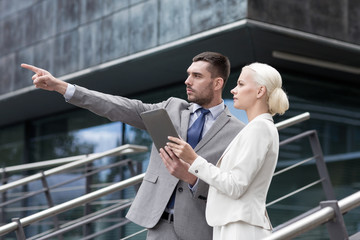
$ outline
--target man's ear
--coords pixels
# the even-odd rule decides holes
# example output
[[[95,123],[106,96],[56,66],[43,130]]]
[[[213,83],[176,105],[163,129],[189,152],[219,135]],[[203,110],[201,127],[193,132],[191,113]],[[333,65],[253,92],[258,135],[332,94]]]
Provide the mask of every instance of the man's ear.
[[[262,96],[266,96],[266,94],[267,90],[265,86],[260,86],[258,89],[257,98],[261,98]]]
[[[219,77],[218,76],[215,80],[215,89],[223,89],[224,83],[224,82],[223,78]]]

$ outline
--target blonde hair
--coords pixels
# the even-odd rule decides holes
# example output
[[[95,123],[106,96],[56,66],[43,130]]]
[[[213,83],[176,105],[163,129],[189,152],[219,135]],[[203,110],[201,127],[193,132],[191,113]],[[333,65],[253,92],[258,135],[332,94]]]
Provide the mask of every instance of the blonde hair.
[[[280,73],[274,68],[267,64],[255,62],[242,68],[249,68],[255,72],[254,76],[254,80],[260,85],[266,87],[268,100],[268,104],[269,110],[272,115],[278,114],[283,115],[289,107],[289,103],[287,95],[282,88],[282,79]]]

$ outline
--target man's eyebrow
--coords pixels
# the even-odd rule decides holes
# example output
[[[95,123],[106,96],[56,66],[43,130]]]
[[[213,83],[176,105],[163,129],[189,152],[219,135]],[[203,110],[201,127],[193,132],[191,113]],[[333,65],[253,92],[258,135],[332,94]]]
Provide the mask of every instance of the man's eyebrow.
[[[192,73],[190,74],[195,75],[204,75],[200,72],[195,72],[197,71],[191,72],[188,71],[188,74]]]

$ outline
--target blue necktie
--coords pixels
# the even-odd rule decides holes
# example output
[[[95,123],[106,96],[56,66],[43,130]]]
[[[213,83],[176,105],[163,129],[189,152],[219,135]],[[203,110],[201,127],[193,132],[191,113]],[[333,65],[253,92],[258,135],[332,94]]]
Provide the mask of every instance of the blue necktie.
[[[187,137],[187,142],[193,147],[191,148],[195,148],[199,141],[201,140],[202,136],[203,129],[205,121],[205,117],[210,111],[207,109],[200,108],[196,111],[200,110],[201,112],[200,116],[199,116],[188,130]],[[175,197],[176,193],[176,189],[175,189],[171,197],[167,206],[167,207],[171,209],[174,208]]]
[[[198,143],[201,139],[205,121],[205,117],[210,111],[207,109],[199,108],[198,110],[202,111],[200,115],[188,130],[187,137],[187,141],[194,149]]]

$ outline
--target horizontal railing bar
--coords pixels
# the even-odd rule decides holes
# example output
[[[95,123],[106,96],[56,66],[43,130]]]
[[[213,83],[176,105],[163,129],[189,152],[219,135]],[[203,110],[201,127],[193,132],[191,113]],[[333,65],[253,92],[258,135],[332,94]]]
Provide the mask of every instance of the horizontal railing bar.
[[[127,144],[110,150],[99,153],[93,155],[77,161],[68,163],[64,165],[47,170],[43,172],[45,177],[55,174],[57,174],[65,171],[85,164],[106,156],[120,155],[136,153],[147,151],[147,147],[142,146],[132,145]],[[8,183],[4,185],[0,186],[0,192],[3,192],[12,188],[26,184],[33,181],[41,179],[43,175],[40,173],[35,174],[13,182]]]
[[[45,176],[47,176],[63,172],[64,171],[80,166],[93,161],[97,159],[102,158],[107,156],[111,156],[129,154],[143,152],[149,150],[146,148],[148,147],[131,145],[127,144],[127,145],[120,146],[116,148],[106,151],[102,153],[92,157],[88,157],[84,159],[61,166],[51,169],[44,171]]]
[[[308,130],[310,131],[306,131],[295,136],[288,138],[284,140],[279,143],[279,146],[282,146],[294,141],[298,140],[307,136],[309,136],[315,133],[317,131],[313,130]]]
[[[36,205],[38,206],[21,207],[8,207],[3,211],[7,213],[12,213],[26,211],[35,211],[47,209],[50,206],[46,205]]]
[[[290,239],[300,234],[316,227],[316,226],[318,226],[313,223],[317,221],[324,223],[333,218],[335,214],[333,208],[329,207],[325,207],[314,213],[302,219],[301,219],[294,223],[271,234],[270,236],[264,238],[263,240],[271,240]]]
[[[350,239],[348,240],[359,240],[360,238],[360,232],[356,233],[348,238]]]
[[[88,236],[81,238],[81,240],[95,239],[94,238],[101,235],[114,229],[116,229],[120,227],[129,223],[130,223],[130,220],[126,219],[123,219],[123,221],[117,224],[115,224],[111,226],[100,231],[98,231]]]
[[[310,230],[333,219],[335,216],[335,210],[331,207],[325,207],[312,214],[305,217],[285,227],[280,229],[273,233],[269,236],[262,240],[276,240],[289,239],[297,236],[302,233]],[[359,206],[360,206],[360,191],[359,191],[339,201],[338,200],[338,204],[341,214],[343,214]]]
[[[95,212],[79,218],[75,220],[69,222],[61,226],[61,228],[64,227],[72,226],[75,224],[81,223],[85,224],[103,217],[114,213],[120,210],[122,210],[126,208],[131,206],[132,202],[132,200],[128,200],[128,201],[115,204],[99,210]]]
[[[290,225],[295,222],[303,218],[316,212],[322,208],[319,206],[316,207],[311,209],[291,219],[281,224],[276,226],[273,230],[274,232],[287,226]]]
[[[65,163],[76,161],[85,157],[87,157],[92,155],[94,154],[87,154],[89,155],[84,154],[86,155],[81,155],[69,157],[55,159],[53,160],[47,160],[34,163],[23,164],[19,165],[0,168],[0,173],[5,173],[3,172],[10,173],[37,169],[50,167],[59,165],[63,165]]]
[[[30,224],[47,218],[66,211],[73,208],[80,206],[93,200],[103,196],[136,184],[141,182],[145,174],[144,173],[117,183],[110,186],[85,195],[69,201],[55,206],[45,210],[26,217],[20,219],[21,225],[24,227]],[[15,230],[18,228],[18,225],[15,221],[6,225],[0,226],[0,236],[6,234]]]
[[[54,231],[50,230],[46,234],[42,233],[40,238],[40,234],[36,235],[31,238],[29,238],[29,240],[34,239],[40,240],[45,239],[49,239],[47,238],[58,236],[56,235],[62,234],[76,228],[106,216],[117,212],[131,206],[131,202],[127,202],[129,203],[121,204],[117,204],[117,206],[112,206],[105,209],[102,209],[90,215],[85,216],[80,219],[75,220],[60,226],[60,229]]]
[[[45,191],[47,190],[44,188],[42,188],[36,191],[28,192],[24,193],[26,194],[21,195],[18,197],[8,200],[5,202],[0,203],[0,208],[14,203],[18,202],[27,198],[29,198]]]
[[[145,228],[141,230],[132,234],[121,239],[119,240],[126,240],[131,238],[139,234],[148,230],[149,229]]]
[[[310,114],[309,112],[305,112],[305,113],[298,115],[288,119],[275,124],[275,125],[279,131],[280,130],[296,124],[306,120],[310,119]]]
[[[297,194],[297,193],[302,191],[315,185],[323,181],[323,179],[318,179],[320,180],[315,181],[296,190],[285,195],[284,196],[277,199],[271,202],[266,204],[266,207],[270,206],[276,203],[293,195]]]
[[[35,211],[47,209],[50,206],[46,205],[33,205],[35,206],[21,207],[8,207],[4,209],[4,212],[10,213],[26,211]],[[88,204],[95,206],[98,205],[102,205],[118,203],[121,200],[97,200],[99,201],[94,201]]]
[[[294,168],[312,160],[316,158],[316,156],[312,157],[311,157],[299,162],[288,167],[278,171],[273,174],[273,176],[279,175]]]
[[[100,153],[93,153],[89,154],[86,154],[68,157],[63,158],[59,158],[50,160],[46,160],[34,163],[23,164],[19,165],[6,167],[0,168],[0,174],[5,172],[8,173],[31,170],[45,168],[54,167],[52,166],[62,165],[66,163],[73,162],[87,157],[91,157],[95,156]],[[138,146],[136,145],[131,145],[134,146]]]
[[[127,164],[130,160],[131,159],[125,159],[118,162],[114,163],[110,165],[106,165],[99,168],[92,168],[88,169],[93,171],[83,174],[85,173],[80,173],[82,174],[78,176],[70,179],[66,181],[50,186],[50,188],[52,191],[60,187],[61,186],[66,185],[70,183],[89,176],[94,175],[97,173],[112,167],[114,166],[118,166]]]
[[[360,206],[360,191],[357,192],[339,201],[338,204],[340,209],[343,214],[347,212],[352,209],[357,207]]]

